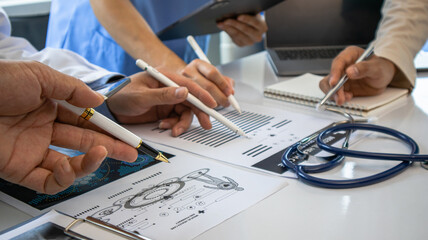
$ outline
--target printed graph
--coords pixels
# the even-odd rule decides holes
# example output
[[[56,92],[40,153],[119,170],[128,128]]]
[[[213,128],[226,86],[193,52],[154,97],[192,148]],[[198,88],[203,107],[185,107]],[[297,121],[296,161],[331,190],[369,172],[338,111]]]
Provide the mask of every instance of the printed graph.
[[[201,144],[213,148],[217,148],[240,137],[218,121],[213,121],[212,129],[206,130],[201,127],[197,127],[192,129],[185,133],[179,136],[178,139],[184,140],[190,142]],[[246,134],[250,134],[259,129],[272,123],[274,117],[272,116],[246,111],[240,114],[236,110],[225,113],[224,116],[226,117],[242,129]],[[282,127],[291,122],[291,120],[284,120],[272,126],[273,127],[278,128]]]

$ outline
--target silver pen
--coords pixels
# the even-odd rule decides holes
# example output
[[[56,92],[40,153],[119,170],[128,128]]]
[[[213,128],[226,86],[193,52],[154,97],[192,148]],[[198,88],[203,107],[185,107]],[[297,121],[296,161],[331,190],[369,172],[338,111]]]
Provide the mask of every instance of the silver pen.
[[[349,78],[348,77],[346,73],[338,82],[324,97],[316,106],[316,111],[321,111],[325,110],[325,106],[323,106],[326,102],[328,100],[344,85]],[[355,63],[358,63],[367,59],[373,54],[374,50],[374,41],[369,44],[369,45],[363,53],[357,60]]]
[[[187,101],[210,116],[211,116],[230,129],[234,132],[240,135],[248,138],[244,131],[228,119],[213,109],[207,106],[194,96],[192,94],[188,93],[187,97]],[[170,87],[179,87],[179,85],[174,82],[170,79],[158,71],[142,60],[138,59],[135,64],[143,70],[146,71],[153,77],[159,81],[163,84]]]

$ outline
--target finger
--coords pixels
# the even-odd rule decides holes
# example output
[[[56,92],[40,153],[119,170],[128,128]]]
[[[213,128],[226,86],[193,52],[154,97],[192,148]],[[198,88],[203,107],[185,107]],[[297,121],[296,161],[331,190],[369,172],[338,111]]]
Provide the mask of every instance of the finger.
[[[69,163],[68,157],[64,155],[57,153],[55,157],[56,159],[51,161],[55,163],[51,169],[46,169],[42,167],[38,167],[32,170],[19,184],[39,192],[49,194],[54,194],[67,188],[73,183],[75,178],[75,174],[72,168]],[[47,158],[51,158],[53,156],[48,153]],[[53,149],[49,151],[54,152]]]
[[[205,81],[203,76],[202,75],[200,76],[194,76],[194,78],[198,84],[199,83],[207,92],[209,92],[219,105],[226,107],[230,105],[227,95],[226,95],[213,83],[209,81]],[[217,103],[216,106],[217,108]]]
[[[160,122],[158,127],[161,129],[171,129],[179,120],[179,116],[174,116],[176,117],[171,117],[160,120],[162,121]]]
[[[108,153],[106,148],[102,146],[97,146],[90,149],[88,150],[86,154],[77,156],[72,158],[71,158],[69,162],[74,172],[75,172],[76,178],[80,178],[85,176],[97,170],[102,163],[103,161],[106,157]]]
[[[325,93],[327,93],[331,88],[329,84],[330,75],[328,75],[322,79],[319,83],[319,86],[321,90]]]
[[[336,104],[340,106],[344,104],[346,99],[345,96],[345,94],[344,87],[343,87],[339,89],[334,96],[334,101],[335,99]]]
[[[228,96],[232,93],[233,89],[231,84],[230,83],[218,70],[215,66],[204,61],[197,59],[193,61],[196,67],[196,68],[202,75],[204,77],[215,84],[226,96]]]
[[[353,97],[353,93],[351,92],[345,92],[345,100],[346,102],[350,101]]]
[[[232,87],[232,89],[235,85],[235,81],[230,77],[222,75],[224,76],[224,77],[229,83]]]
[[[228,101],[227,96],[216,84],[212,82],[212,80],[202,75],[198,68],[198,64],[201,63],[201,60],[193,60],[181,73],[194,81],[189,81],[195,84],[195,83],[199,86],[208,92],[209,92],[210,96],[216,101],[216,107],[218,103],[223,106],[228,106],[229,102]],[[226,79],[223,79],[223,83],[221,84],[225,84],[227,85],[231,83]],[[228,87],[228,91],[233,88],[229,85]],[[206,63],[202,63],[209,65],[213,67],[212,65]],[[232,92],[234,91],[229,91]]]
[[[344,50],[333,60],[330,73],[330,78],[329,83],[331,87],[335,86],[339,80],[344,74],[347,67],[355,63],[355,62],[362,53],[364,50],[360,48],[353,46],[349,46],[351,47],[348,47]]]
[[[175,110],[179,115],[180,115],[179,120],[172,128],[172,136],[175,137],[179,136],[180,135],[186,131],[190,126],[192,122],[193,118],[193,114],[190,109],[185,107],[181,105],[178,105]]]
[[[75,78],[59,72],[41,63],[33,62],[27,62],[27,67],[31,68],[36,76],[40,84],[42,91],[41,96],[48,98],[52,98],[60,100],[66,100],[70,103],[76,106],[81,107],[94,107],[99,105],[105,100],[102,96],[96,92],[92,90],[84,83],[82,81]]]
[[[259,31],[255,28],[251,26],[246,23],[241,21],[238,21],[231,19],[225,21],[225,25],[235,29],[248,39],[248,43],[251,44],[255,43],[256,42],[260,42],[262,39],[262,35],[263,33]]]
[[[350,79],[360,79],[364,78],[379,79],[381,74],[378,67],[374,67],[372,66],[377,66],[376,61],[370,60],[366,61],[363,61],[350,66],[346,70],[346,72]]]
[[[205,90],[200,86],[196,83],[194,82],[190,79],[186,77],[175,74],[164,72],[162,73],[166,75],[166,76],[170,78],[179,85],[187,88],[189,92],[209,107],[213,108],[217,106],[217,103],[215,99],[211,96],[209,92]]]
[[[265,20],[264,19],[261,14],[257,14],[256,16],[246,15],[248,14],[243,14],[239,16],[238,16],[237,20],[248,25],[257,30],[257,31],[260,35],[268,31],[268,27]],[[261,38],[260,41],[262,40]]]
[[[152,89],[148,89],[141,94],[138,100],[138,105],[145,105],[144,109],[145,108],[149,108],[153,106],[162,105],[171,105],[180,103],[186,100],[188,93],[188,89],[185,87],[164,87],[162,88]]]
[[[253,44],[253,43],[249,37],[243,32],[239,30],[233,26],[227,25],[224,23],[218,25],[220,29],[227,33],[235,44],[240,47],[248,46],[249,45]]]
[[[53,167],[52,172],[46,179],[44,186],[44,192],[48,194],[54,194],[67,188],[72,185],[75,179],[85,176],[90,173],[96,170],[105,157],[107,153],[105,148],[100,146],[92,149],[86,154],[74,157],[69,159],[63,155],[59,153],[54,151],[50,151],[47,156],[47,158],[54,158],[58,159]]]
[[[124,161],[128,162],[132,162],[136,160],[138,155],[136,149],[129,145],[121,141],[112,138],[106,135],[96,132],[92,130],[81,128],[70,125],[59,123],[54,123],[53,128],[52,139],[51,144],[57,146],[72,149],[78,150],[82,152],[86,152],[93,147],[98,145],[104,146],[107,150],[108,156],[115,159]]]
[[[208,115],[202,111],[198,109],[194,108],[192,108],[193,113],[195,114],[202,128],[207,129],[207,130],[212,128],[211,119],[210,121],[210,116]]]

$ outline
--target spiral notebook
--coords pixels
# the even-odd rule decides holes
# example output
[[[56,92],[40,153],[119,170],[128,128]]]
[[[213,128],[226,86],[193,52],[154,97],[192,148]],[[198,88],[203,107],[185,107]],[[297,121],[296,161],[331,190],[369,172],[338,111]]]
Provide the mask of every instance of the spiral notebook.
[[[319,88],[319,82],[324,77],[308,73],[307,73],[300,76],[268,86],[264,90],[264,94],[266,97],[285,101],[315,107],[316,105],[325,95]],[[392,88],[388,88],[381,94],[376,96],[362,97],[355,97],[350,101],[341,106],[337,106],[333,101],[328,101],[326,104],[332,107],[340,109],[353,115],[364,116],[375,116],[384,110],[399,106],[399,104],[403,104],[407,98],[408,93],[408,89]]]

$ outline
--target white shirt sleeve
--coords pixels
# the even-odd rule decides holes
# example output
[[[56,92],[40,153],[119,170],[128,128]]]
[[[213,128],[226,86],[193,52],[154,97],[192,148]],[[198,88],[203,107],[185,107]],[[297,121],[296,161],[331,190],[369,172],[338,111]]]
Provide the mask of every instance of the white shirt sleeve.
[[[383,16],[378,28],[375,45],[375,55],[383,57],[393,62],[398,67],[398,73],[391,84],[411,89],[414,87],[416,76],[416,70],[414,64],[414,59],[416,55],[420,50],[428,38],[428,0],[386,0],[382,11]]]
[[[76,53],[63,49],[46,48],[40,51],[36,50],[26,39],[11,36],[11,25],[7,15],[4,9],[0,8],[0,59],[17,60],[34,60],[45,64],[56,70],[68,75],[78,78],[88,84],[100,79],[108,75],[117,74],[108,71],[100,67],[90,63],[85,59]]]

